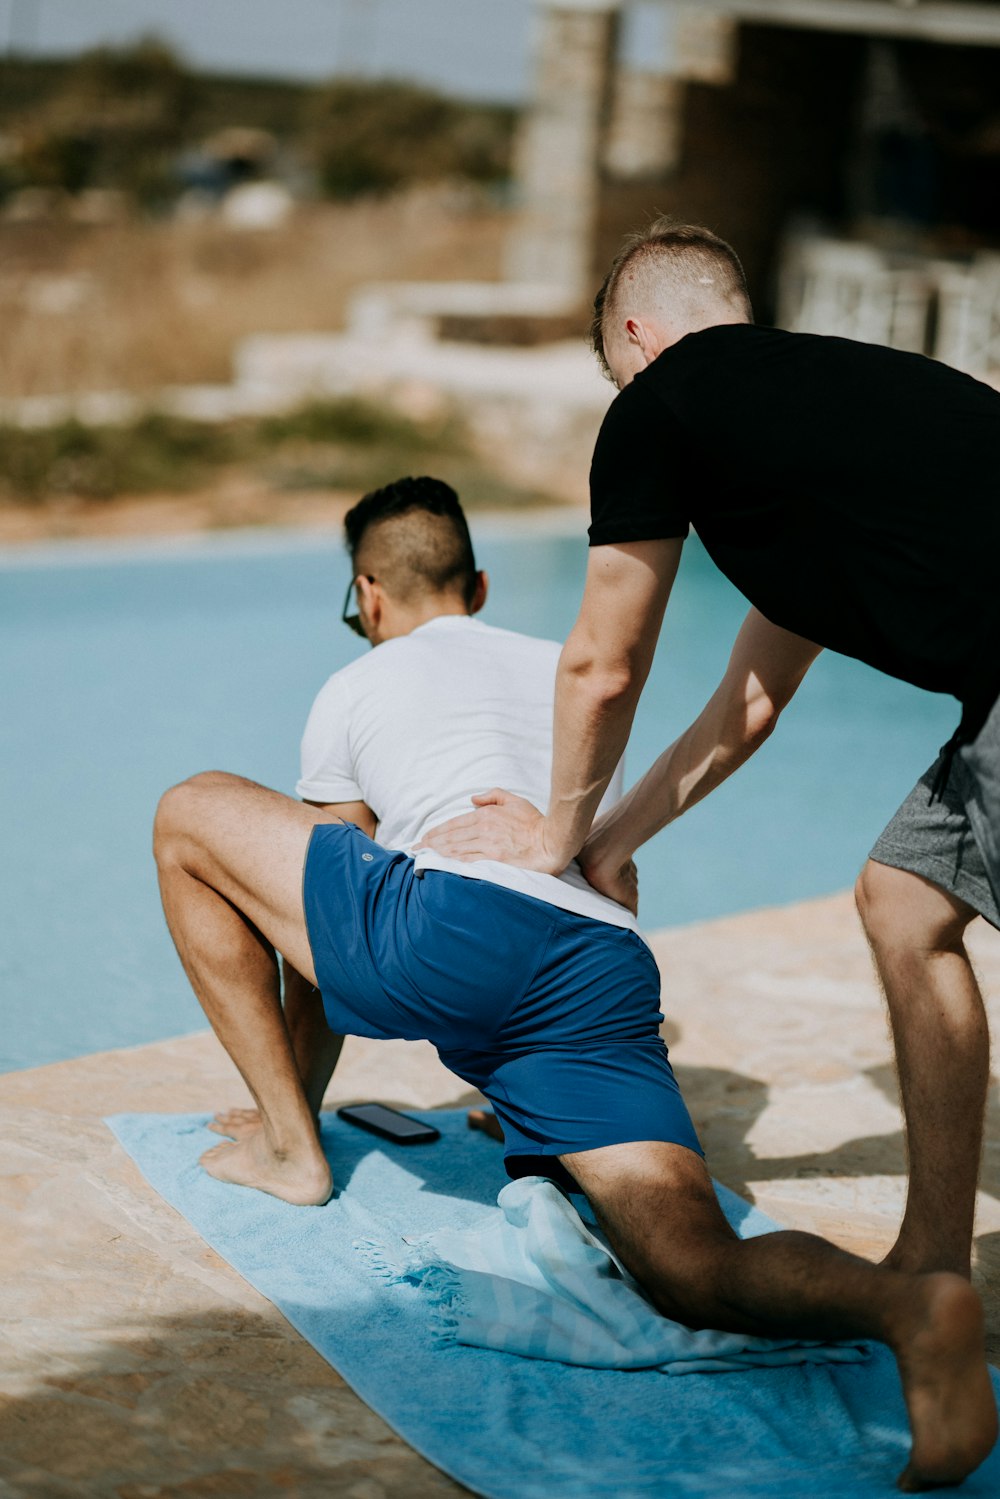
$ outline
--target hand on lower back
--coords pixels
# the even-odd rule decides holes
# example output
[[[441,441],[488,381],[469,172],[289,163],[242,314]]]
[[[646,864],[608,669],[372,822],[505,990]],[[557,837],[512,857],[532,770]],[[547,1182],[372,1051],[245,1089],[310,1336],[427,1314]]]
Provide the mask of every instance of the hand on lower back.
[[[622,863],[603,863],[591,853],[589,857],[586,845],[578,857],[583,874],[595,890],[637,914],[638,900],[638,876],[635,864],[631,858]]]
[[[555,874],[562,873],[544,846],[545,819],[538,809],[525,799],[498,788],[472,798],[476,810],[452,819],[429,831],[417,846],[417,850],[428,849],[446,857],[464,861],[490,859],[528,869]]]

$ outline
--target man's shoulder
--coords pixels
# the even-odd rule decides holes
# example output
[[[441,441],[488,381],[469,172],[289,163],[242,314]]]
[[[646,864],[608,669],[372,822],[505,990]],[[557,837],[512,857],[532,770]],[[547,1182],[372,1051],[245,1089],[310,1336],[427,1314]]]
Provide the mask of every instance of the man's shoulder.
[[[679,357],[673,363],[680,366],[684,355],[692,362],[723,357],[729,362],[743,358],[749,363],[780,361],[773,367],[780,372],[783,361],[792,366],[798,362],[835,365],[852,364],[907,373],[914,379],[982,386],[975,378],[925,354],[840,335],[788,329],[765,324],[740,323],[719,325],[688,335],[645,371],[642,378],[665,373],[672,367],[669,357],[674,350]],[[648,382],[652,389],[656,384],[655,378]]]
[[[444,656],[456,651],[472,655],[534,657],[541,661],[560,654],[561,646],[558,642],[485,622],[476,616],[449,616],[377,648],[372,654],[376,656],[388,647],[395,647],[394,657],[399,660],[418,654],[433,657]]]
[[[924,354],[839,336],[745,323],[713,326],[688,335],[663,353],[626,388],[619,401],[635,387],[645,391],[647,401],[658,399],[662,406],[685,417],[702,401],[709,410],[725,410],[728,419],[740,420],[745,413],[738,404],[748,390],[756,396],[751,404],[755,419],[759,419],[762,405],[780,395],[804,403],[831,399],[840,407],[869,407],[873,399],[905,407],[908,400],[945,401],[987,418],[1000,414],[1000,394],[982,381]]]
[[[501,649],[506,648],[544,655],[560,652],[562,648],[560,643],[552,639],[489,624],[476,620],[477,633],[481,633],[484,639],[496,644]]]
[[[508,680],[515,679],[524,683],[548,683],[554,679],[562,647],[558,641],[500,627],[483,625],[474,645],[481,642],[482,661],[492,663],[497,670],[507,673]]]
[[[387,642],[377,648],[372,649],[339,667],[328,676],[316,694],[314,706],[331,706],[344,707],[354,701],[357,695],[364,695],[370,685],[379,681],[391,663],[391,647],[397,642]],[[389,656],[382,654],[390,650]]]
[[[384,642],[340,668],[328,678],[320,692],[331,695],[349,695],[352,689],[363,690],[369,683],[399,676],[418,668],[419,664],[446,658],[459,649],[492,657],[503,656],[546,664],[557,660],[562,648],[557,641],[487,624],[481,620],[455,616],[462,624],[435,629],[420,629]]]

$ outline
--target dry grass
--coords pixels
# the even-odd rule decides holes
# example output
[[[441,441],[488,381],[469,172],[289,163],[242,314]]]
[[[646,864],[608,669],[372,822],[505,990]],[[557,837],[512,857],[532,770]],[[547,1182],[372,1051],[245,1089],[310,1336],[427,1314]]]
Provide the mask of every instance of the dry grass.
[[[499,275],[499,250],[505,226],[503,215],[479,201],[444,190],[414,192],[401,198],[341,206],[303,204],[285,227],[261,232],[236,231],[217,222],[130,223],[92,227],[63,223],[0,223],[0,398],[115,389],[141,392],[165,385],[228,381],[233,347],[241,337],[255,332],[333,330],[341,326],[347,297],[360,282],[387,279],[491,279]]]

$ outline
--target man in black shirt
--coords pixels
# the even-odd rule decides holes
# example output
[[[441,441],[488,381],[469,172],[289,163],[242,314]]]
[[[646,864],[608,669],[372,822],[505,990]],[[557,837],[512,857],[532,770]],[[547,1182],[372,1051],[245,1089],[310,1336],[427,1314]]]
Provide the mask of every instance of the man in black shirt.
[[[558,676],[552,792],[546,817],[500,790],[478,799],[479,810],[434,831],[427,843],[458,858],[492,857],[554,873],[577,855],[594,886],[635,908],[634,850],[716,787],[763,743],[822,647],[838,650],[921,687],[954,695],[963,707],[957,734],[879,839],[858,883],[859,905],[887,997],[896,1048],[911,1165],[905,1218],[888,1263],[905,1270],[949,1269],[968,1277],[988,1069],[988,1031],[983,1003],[962,940],[977,912],[1000,927],[1000,593],[995,576],[1000,547],[1000,395],[972,378],[928,359],[863,344],[754,326],[741,267],[732,249],[708,231],[660,220],[625,243],[595,301],[594,349],[621,392],[607,413],[593,457],[591,551],[581,613],[564,649]],[[692,524],[717,564],[752,603],[723,680],[703,711],[613,811],[591,829],[595,808],[626,743],[688,529]]]

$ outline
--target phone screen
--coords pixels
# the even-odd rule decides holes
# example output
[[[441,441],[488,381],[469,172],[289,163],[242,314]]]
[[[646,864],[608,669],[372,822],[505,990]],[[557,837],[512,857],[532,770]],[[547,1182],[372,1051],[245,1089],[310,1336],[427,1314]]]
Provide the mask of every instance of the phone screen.
[[[429,1140],[438,1138],[439,1132],[432,1127],[418,1120],[410,1118],[380,1103],[346,1106],[338,1111],[348,1121],[367,1127],[389,1138],[401,1141],[418,1139]]]

